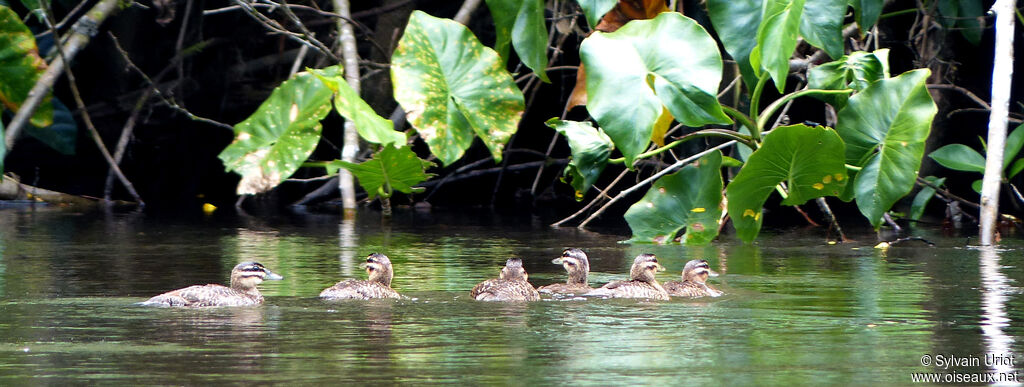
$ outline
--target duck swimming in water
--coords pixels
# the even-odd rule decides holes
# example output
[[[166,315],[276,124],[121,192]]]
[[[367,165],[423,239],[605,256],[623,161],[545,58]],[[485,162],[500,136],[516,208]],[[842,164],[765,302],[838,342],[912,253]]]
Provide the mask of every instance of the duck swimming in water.
[[[646,298],[658,300],[669,300],[669,295],[656,279],[656,272],[666,270],[657,260],[656,256],[652,254],[641,254],[636,257],[631,267],[629,281],[614,281],[583,295],[616,298]]]
[[[587,256],[582,250],[573,248],[564,250],[561,256],[553,260],[552,263],[562,265],[568,273],[568,279],[566,283],[559,283],[548,285],[538,288],[538,292],[546,294],[554,294],[573,295],[586,293],[594,289],[588,285],[589,261]]]
[[[235,266],[231,272],[230,287],[214,284],[192,286],[165,293],[151,298],[141,304],[151,306],[195,307],[260,305],[265,300],[256,286],[266,280],[282,280],[282,276],[272,272],[261,264],[257,262],[244,262]]]
[[[707,261],[702,259],[696,259],[688,261],[682,272],[682,281],[672,281],[664,283],[664,287],[671,296],[696,298],[705,296],[714,297],[722,296],[722,292],[713,288],[706,284],[706,282],[709,276],[718,276],[711,270]]]
[[[498,279],[490,279],[480,283],[473,288],[470,295],[476,300],[487,301],[535,301],[540,299],[539,293],[528,281],[528,276],[524,268],[520,259],[513,258],[507,260],[505,267],[502,270]]]
[[[368,273],[368,280],[348,280],[342,281],[322,291],[318,297],[325,299],[337,300],[344,299],[368,299],[385,298],[400,299],[400,295],[390,287],[393,276],[392,264],[386,254],[374,253],[366,257],[366,262],[360,265]]]

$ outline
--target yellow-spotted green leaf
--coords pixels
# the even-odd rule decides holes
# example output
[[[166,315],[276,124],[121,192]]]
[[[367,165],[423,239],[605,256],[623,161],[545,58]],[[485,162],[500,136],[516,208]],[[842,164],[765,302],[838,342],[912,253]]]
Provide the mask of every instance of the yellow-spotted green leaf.
[[[879,18],[885,1],[883,0],[849,0],[848,4],[853,7],[855,19],[862,34],[872,28]]]
[[[391,69],[395,98],[407,113],[408,120],[428,145],[431,151],[446,166],[461,158],[467,148],[472,144],[474,133],[482,139],[496,161],[501,161],[503,147],[517,128],[524,109],[523,95],[503,66],[497,53],[481,44],[466,27],[451,20],[436,18],[420,11],[413,11],[403,36],[392,57]]]
[[[592,30],[597,26],[603,16],[613,8],[614,8],[618,0],[577,0],[577,2],[581,8]]]
[[[21,107],[35,83],[47,67],[45,61],[40,57],[34,36],[31,32],[21,21],[17,14],[7,7],[0,5],[0,102],[6,108],[16,112]],[[38,127],[46,127],[51,125],[53,117],[53,109],[49,94],[38,107],[30,118],[30,123]]]
[[[636,156],[644,151],[651,141],[652,133],[665,106],[678,122],[695,127],[713,123],[731,123],[716,100],[716,91],[721,78],[722,62],[716,43],[701,26],[691,19],[675,12],[665,12],[649,20],[634,20],[612,33],[595,32],[582,43],[581,52],[582,60],[587,69],[587,109],[614,142],[625,158],[626,165],[631,167]]]
[[[399,148],[384,147],[370,159],[358,164],[335,160],[328,165],[328,173],[334,173],[339,168],[343,168],[349,171],[357,178],[360,185],[372,199],[381,194],[388,198],[394,190],[405,193],[421,192],[422,188],[413,187],[435,175],[424,172],[426,169],[434,164],[428,161],[420,159],[407,145]]]
[[[570,185],[574,188],[576,201],[582,200],[586,192],[596,181],[605,167],[614,147],[612,141],[602,130],[594,128],[589,122],[565,121],[554,118],[547,120],[546,125],[554,129],[567,138],[572,154],[570,162],[563,174],[568,177]]]
[[[847,0],[812,0],[805,3],[800,24],[800,33],[809,44],[822,49],[832,58],[838,58],[843,55],[844,47],[842,34],[843,22],[847,8]]]
[[[310,72],[302,72],[275,88],[268,99],[248,118],[235,126],[235,139],[218,157],[224,162],[226,169],[242,176],[237,189],[238,194],[255,194],[268,191],[293,174],[310,155],[318,143],[321,133],[321,121],[331,109],[332,90]],[[341,76],[339,68],[324,69],[323,75],[328,77]]]
[[[323,69],[309,71],[319,78],[328,88],[334,92],[334,106],[336,111],[347,120],[352,120],[360,137],[369,142],[382,145],[392,145],[396,147],[404,146],[406,142],[406,134],[394,130],[394,126],[391,121],[380,116],[350,87],[342,75],[330,76],[326,74],[338,74],[343,71],[338,65]]]
[[[933,198],[936,191],[929,186],[923,186],[913,200],[910,213],[909,218],[913,220],[919,220],[931,199]],[[941,187],[944,184],[945,178],[937,178],[933,176],[924,177],[924,179],[935,186]]]
[[[950,144],[939,148],[929,154],[929,157],[941,165],[947,168],[960,171],[984,173],[986,161],[984,156],[979,153],[975,150],[963,144]]]
[[[6,156],[6,141],[0,141],[0,181],[2,181],[4,172],[4,160]],[[2,120],[0,120],[0,139],[4,138],[4,133],[5,129]]]
[[[722,212],[721,204],[723,183],[720,170],[722,158],[720,151],[715,151],[692,164],[685,166],[678,172],[664,176],[656,181],[641,200],[634,204],[626,211],[625,218],[633,232],[632,242],[670,243],[683,228],[687,229],[681,240],[686,244],[695,245],[710,243],[717,235]]]
[[[755,73],[750,64],[750,55],[757,42],[753,37],[757,36],[758,28],[761,22],[762,14],[761,0],[707,0],[707,8],[709,17],[725,49],[738,64],[744,83],[748,86],[748,90],[753,90],[757,80]]]
[[[888,49],[880,49],[871,53],[860,51],[844,56],[837,60],[813,67],[808,72],[808,88],[830,90],[852,89],[856,91],[864,90],[873,82],[889,77],[888,60]],[[845,94],[833,94],[831,95],[818,95],[817,97],[839,109],[844,107],[849,96]]]
[[[926,87],[925,83],[930,73],[926,68],[907,72],[897,77],[877,81],[850,98],[846,107],[839,111],[836,129],[846,144],[846,163],[863,168],[855,176],[843,197],[844,201],[855,197],[859,210],[876,228],[880,226],[883,214],[898,200],[905,196],[913,189],[924,151],[925,141],[929,135],[931,124],[937,109]]]
[[[805,0],[766,0],[764,4],[764,17],[759,26],[756,38],[757,44],[751,53],[750,58],[751,65],[755,72],[766,71],[770,74],[779,92],[783,92],[789,71],[789,60],[796,48]]]
[[[25,132],[60,153],[67,155],[74,155],[76,152],[76,146],[78,130],[77,124],[70,110],[58,99],[51,99],[53,110],[54,110],[51,125],[44,127],[38,127],[31,124],[25,127]]]
[[[510,42],[520,59],[525,65],[535,72],[543,82],[550,83],[546,73],[548,59],[547,55],[548,35],[545,25],[544,11],[545,9],[543,0],[486,0],[487,5],[491,12],[494,21],[496,33],[495,49],[505,62],[508,57]]]
[[[786,183],[787,196],[782,203],[786,205],[799,205],[810,199],[826,196],[839,196],[848,180],[843,158],[844,142],[834,130],[820,126],[812,127],[800,124],[776,128],[766,136],[762,146],[750,156],[744,166],[727,187],[728,212],[739,237],[748,242],[756,238],[762,223],[762,205],[780,183]]]

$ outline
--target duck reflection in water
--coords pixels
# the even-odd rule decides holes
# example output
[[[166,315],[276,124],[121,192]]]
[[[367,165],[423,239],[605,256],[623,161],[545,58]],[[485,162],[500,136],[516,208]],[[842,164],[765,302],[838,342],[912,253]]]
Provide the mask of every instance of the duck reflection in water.
[[[385,298],[400,299],[400,295],[390,287],[393,277],[393,269],[390,260],[385,254],[374,253],[367,256],[366,261],[359,266],[365,269],[368,275],[368,280],[348,280],[342,281],[322,291],[318,297],[330,300],[353,299],[365,299]]]
[[[656,273],[665,269],[658,261],[654,254],[641,254],[636,257],[631,267],[629,281],[614,281],[583,295],[613,298],[645,298],[659,300],[669,300],[669,293],[656,281]]]
[[[261,264],[257,262],[244,262],[235,266],[231,272],[230,287],[215,284],[201,285],[196,285],[168,292],[151,298],[140,304],[148,306],[183,307],[239,306],[263,304],[264,298],[256,286],[266,280],[282,280],[282,276],[272,272]]]
[[[696,259],[688,261],[682,272],[682,281],[670,281],[665,283],[664,287],[671,296],[696,298],[699,297],[718,297],[722,295],[722,292],[706,284],[707,279],[711,276],[717,276],[718,274],[712,271],[707,261],[702,259]]]
[[[540,299],[539,293],[528,281],[528,275],[523,267],[521,259],[511,258],[506,261],[506,266],[502,269],[498,279],[490,279],[480,283],[473,288],[470,295],[476,300],[485,301],[536,301]]]

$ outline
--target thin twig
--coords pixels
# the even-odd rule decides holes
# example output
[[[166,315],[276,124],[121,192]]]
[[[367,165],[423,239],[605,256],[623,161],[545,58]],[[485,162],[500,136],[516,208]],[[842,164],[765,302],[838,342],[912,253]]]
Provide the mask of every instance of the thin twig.
[[[736,140],[732,140],[698,153],[675,163],[629,188],[622,191],[581,223],[577,227],[582,229],[593,220],[599,216],[612,205],[625,197],[631,193],[651,183],[659,178],[680,168],[716,150],[722,149],[736,144]]]
[[[460,8],[456,14],[453,18],[453,20],[459,23],[464,25],[468,25],[469,20],[472,14],[477,8],[482,0],[465,0]]]
[[[964,95],[982,107],[986,109],[990,109],[991,107],[987,102],[976,95],[970,91],[962,87],[956,85],[948,84],[927,84],[928,89],[939,90],[951,90],[956,91]]]
[[[623,170],[604,190],[600,190],[600,194],[592,200],[585,206],[573,214],[561,220],[550,225],[552,227],[559,227],[563,224],[577,217],[582,214],[602,200],[611,199],[607,194],[607,192],[626,176],[629,172],[628,168]]]

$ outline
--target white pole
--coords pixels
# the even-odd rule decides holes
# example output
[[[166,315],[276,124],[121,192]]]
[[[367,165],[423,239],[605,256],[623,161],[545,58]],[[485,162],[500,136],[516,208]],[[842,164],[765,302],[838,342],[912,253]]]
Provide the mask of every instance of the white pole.
[[[998,212],[999,197],[1008,115],[1008,109],[1011,89],[1013,66],[1013,50],[1015,0],[997,0],[991,9],[996,14],[995,29],[996,35],[992,81],[991,111],[988,132],[986,166],[982,187],[979,233],[982,245],[992,245],[995,240],[995,229]]]

